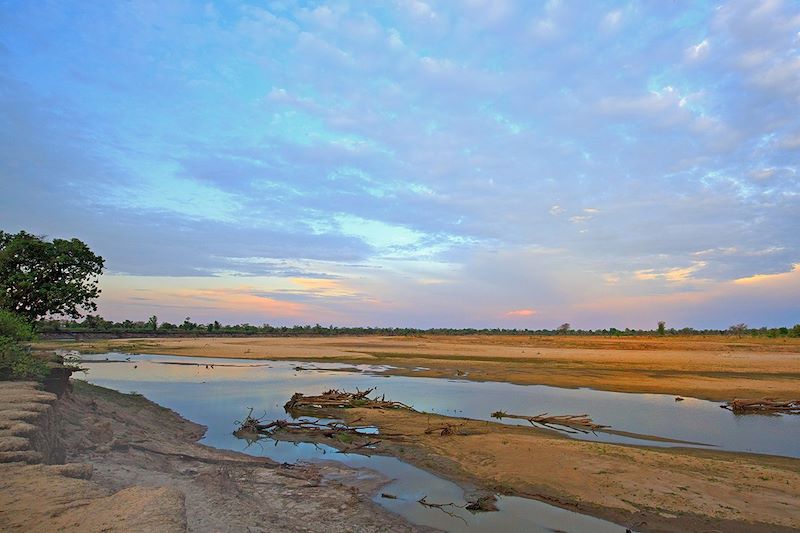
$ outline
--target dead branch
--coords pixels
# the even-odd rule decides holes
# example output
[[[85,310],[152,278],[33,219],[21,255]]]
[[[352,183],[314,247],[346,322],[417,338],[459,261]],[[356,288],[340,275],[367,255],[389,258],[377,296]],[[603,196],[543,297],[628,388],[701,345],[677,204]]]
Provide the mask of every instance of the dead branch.
[[[493,493],[476,499],[474,502],[468,502],[464,509],[474,512],[491,512],[498,511],[499,509],[496,504],[497,498]]]
[[[448,509],[448,508],[461,508],[461,507],[452,502],[444,504],[440,504],[429,502],[427,500],[427,494],[421,498],[417,502],[427,508],[434,508],[439,510],[452,517],[461,519],[467,525],[467,521],[463,517]]]
[[[301,393],[295,393],[284,406],[287,412],[300,409],[349,408],[394,409],[414,410],[404,403],[385,400],[385,396],[372,398],[367,397],[376,389],[371,388],[364,391],[349,392],[333,389],[316,396],[306,396]]]
[[[426,434],[432,434],[438,431],[441,436],[448,436],[453,435],[458,433],[459,428],[460,428],[465,424],[446,424],[442,426],[431,427],[427,428],[424,432]]]
[[[757,400],[735,399],[719,406],[738,414],[776,414],[780,413],[789,414],[800,414],[800,400],[778,401],[768,398]]]
[[[495,411],[491,416],[498,419],[506,418],[526,420],[532,425],[538,424],[542,426],[564,432],[571,433],[577,432],[584,433],[592,432],[610,427],[610,426],[595,424],[587,414],[575,415],[556,415],[552,416],[545,413],[534,416],[518,415],[506,413],[502,411]]]

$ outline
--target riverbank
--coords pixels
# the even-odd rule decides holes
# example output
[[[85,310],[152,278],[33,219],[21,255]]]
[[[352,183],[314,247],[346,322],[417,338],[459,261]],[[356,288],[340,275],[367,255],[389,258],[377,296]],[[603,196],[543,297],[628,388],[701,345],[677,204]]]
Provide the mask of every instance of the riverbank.
[[[672,394],[721,401],[744,397],[794,399],[800,395],[800,339],[705,336],[626,337],[534,336],[475,336],[453,337],[430,336],[426,337],[246,338],[112,339],[80,343],[66,341],[38,343],[42,349],[73,349],[85,352],[119,352],[247,359],[283,359],[392,365],[387,374],[507,382],[526,385],[537,384],[571,388],[586,387],[604,391]]]
[[[347,421],[377,426],[381,433],[404,436],[399,440],[385,439],[371,452],[391,455],[464,485],[510,495],[529,497],[645,531],[687,531],[766,532],[793,531],[800,527],[800,459],[677,448],[649,448],[573,440],[545,430],[399,410],[339,409],[330,413]]]
[[[419,531],[373,503],[370,496],[387,481],[376,474],[328,463],[319,465],[281,465],[267,459],[208,447],[197,442],[206,429],[138,395],[129,395],[75,381],[71,392],[58,399],[54,395],[37,390],[33,383],[0,383],[0,529],[6,531],[151,531],[155,532],[192,531],[323,531],[340,530],[381,531]]]

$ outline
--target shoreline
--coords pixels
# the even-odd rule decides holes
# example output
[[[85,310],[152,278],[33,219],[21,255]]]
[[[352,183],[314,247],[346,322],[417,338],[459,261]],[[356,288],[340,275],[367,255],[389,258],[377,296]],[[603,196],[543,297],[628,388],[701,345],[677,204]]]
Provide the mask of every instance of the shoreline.
[[[387,438],[368,453],[395,457],[458,484],[467,492],[484,494],[488,492],[533,499],[572,511],[617,523],[633,530],[652,531],[689,531],[764,532],[795,531],[800,525],[800,518],[774,512],[775,506],[785,505],[787,510],[800,506],[800,491],[782,488],[800,486],[800,460],[787,457],[675,447],[665,448],[580,441],[543,429],[409,411],[354,408],[324,410],[321,414],[350,423],[356,421],[377,426],[379,431],[412,437],[397,442]],[[453,434],[443,435],[426,429],[443,425],[453,427]],[[756,487],[771,494],[766,498],[756,491],[732,488],[746,484],[749,489]],[[339,448],[345,445],[326,439],[318,441]],[[748,513],[772,520],[747,520]],[[716,498],[720,493],[723,488],[729,489],[723,498]],[[700,473],[710,473],[709,479],[699,479]],[[291,439],[304,440],[301,436],[293,435]]]
[[[503,382],[524,385],[546,385],[565,388],[587,388],[612,392],[678,395],[719,402],[740,398],[772,398],[796,399],[800,394],[800,339],[625,338],[621,339],[566,337],[505,337],[434,337],[238,338],[209,337],[172,339],[115,339],[87,342],[39,342],[40,349],[71,349],[89,353],[111,352],[261,360],[295,360],[307,362],[389,365],[386,375],[456,379],[484,382]]]
[[[74,380],[72,390],[59,398],[37,390],[34,383],[27,384],[31,397],[47,397],[40,410],[47,413],[47,426],[35,429],[36,434],[44,434],[66,452],[54,465],[41,464],[35,455],[28,452],[29,460],[12,457],[0,464],[0,529],[35,531],[181,531],[324,531],[353,529],[370,532],[399,532],[428,531],[379,506],[371,498],[388,480],[374,472],[335,464],[279,464],[269,459],[199,444],[205,428],[137,394],[126,394]],[[0,392],[11,387],[0,383]]]
[[[491,491],[539,500],[565,509],[627,525],[632,530],[662,530],[789,531],[800,527],[799,518],[793,518],[790,509],[800,507],[800,493],[790,488],[800,486],[800,460],[774,456],[680,448],[660,448],[578,441],[533,428],[423,414],[349,410],[336,415],[347,421],[360,417],[390,432],[397,430],[414,436],[413,442],[395,446],[387,441],[380,454],[392,456],[456,483],[467,493]],[[124,351],[179,356],[332,362],[360,364],[380,364],[392,359],[369,355],[387,346],[369,346],[354,352],[349,342],[335,346],[308,338],[299,343],[293,339],[285,344],[254,345],[246,343],[215,345],[180,341],[174,344],[107,342],[89,345],[101,351]],[[477,350],[455,359],[442,352],[453,348],[453,344],[410,345],[407,350],[428,350],[423,359],[415,358],[415,353],[403,354],[405,366],[387,374],[485,381],[486,374],[453,375],[472,364],[479,373],[494,365],[506,367],[506,379],[526,363],[523,357],[506,353],[477,355],[485,360],[468,358]],[[588,362],[590,374],[597,371],[591,365],[610,361],[615,365],[641,356],[633,349],[620,356],[617,350],[609,349],[582,357],[586,352],[565,350],[546,360],[564,364],[564,371],[574,371]],[[752,356],[746,352],[711,356],[757,367],[771,364],[777,359],[792,364],[800,355],[790,352]],[[467,425],[467,433],[438,438],[421,432],[434,421]],[[680,387],[680,381],[661,379],[659,386],[671,390],[658,393],[700,397]],[[741,380],[728,371],[724,391],[743,391]],[[785,365],[754,380],[761,385],[777,377],[792,380],[781,373]],[[663,357],[652,364],[634,366],[631,375],[646,374],[665,361]],[[433,376],[413,371],[421,360],[427,364]],[[688,358],[702,359],[703,350],[689,350]],[[522,380],[542,378],[542,373],[526,372]],[[270,357],[266,349],[278,349],[280,357]],[[631,383],[623,383],[622,392],[632,392]],[[574,379],[582,379],[587,374],[577,371]],[[79,348],[75,343],[60,347]],[[603,382],[602,374],[592,383]]]

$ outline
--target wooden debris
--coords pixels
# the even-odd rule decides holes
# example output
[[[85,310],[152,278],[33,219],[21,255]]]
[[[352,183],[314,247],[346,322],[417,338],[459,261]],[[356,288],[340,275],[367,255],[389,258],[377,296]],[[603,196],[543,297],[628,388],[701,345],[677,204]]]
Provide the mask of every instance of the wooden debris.
[[[437,509],[454,518],[458,518],[462,520],[466,525],[467,521],[463,517],[457,514],[449,509],[457,509],[461,507],[451,502],[452,503],[441,504],[429,502],[427,500],[427,494],[421,498],[417,502],[427,508],[433,508]]]
[[[280,431],[319,435],[323,437],[334,437],[345,434],[364,436],[372,435],[377,431],[377,427],[369,425],[359,426],[349,425],[339,421],[322,422],[318,420],[299,420],[295,421],[277,420],[267,423],[248,415],[234,434],[249,433],[271,434]]]
[[[398,499],[398,496],[388,493],[381,493],[381,497],[385,499]]]
[[[432,434],[438,432],[442,436],[448,436],[453,435],[458,433],[459,428],[465,424],[446,424],[442,426],[431,427],[427,428],[424,432],[426,434]]]
[[[300,409],[348,408],[393,409],[399,409],[414,410],[409,406],[400,402],[385,401],[385,395],[380,398],[371,398],[367,397],[376,389],[371,388],[364,391],[349,392],[333,389],[316,396],[306,396],[301,393],[295,393],[284,406],[285,410],[289,412]]]
[[[499,510],[496,504],[497,498],[495,495],[491,494],[479,498],[473,502],[468,502],[464,509],[474,512],[493,512]]]
[[[777,401],[773,399],[766,398],[759,400],[735,399],[719,406],[738,414],[777,414],[781,413],[788,414],[800,414],[800,400],[781,401]]]
[[[587,433],[592,432],[610,427],[605,425],[595,424],[587,414],[575,415],[563,415],[551,416],[546,413],[534,416],[509,414],[502,411],[495,411],[491,416],[498,419],[507,418],[526,420],[533,425],[539,424],[548,428],[569,433],[576,433],[574,432]]]
[[[384,440],[404,441],[407,436],[394,433],[379,433],[376,425],[356,425],[361,419],[355,420],[349,424],[337,420],[329,421],[323,421],[316,419],[302,418],[294,421],[282,420],[276,420],[269,422],[252,416],[252,407],[243,422],[237,421],[239,428],[234,432],[234,436],[254,442],[262,438],[271,438],[275,440],[294,441],[302,441],[314,443],[327,443],[336,448],[339,453],[356,453],[367,455]]]
[[[676,396],[674,400],[675,402],[679,402],[684,401],[684,398],[683,398],[679,396]]]

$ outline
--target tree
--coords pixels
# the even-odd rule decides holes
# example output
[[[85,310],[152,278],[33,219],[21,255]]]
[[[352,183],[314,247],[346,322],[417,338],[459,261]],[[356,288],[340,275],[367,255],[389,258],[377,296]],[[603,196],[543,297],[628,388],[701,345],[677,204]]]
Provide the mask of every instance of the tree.
[[[748,328],[747,324],[743,323],[739,323],[741,324],[736,324],[729,327],[728,330],[731,333],[739,335],[742,335]]]
[[[0,309],[0,337],[7,337],[19,341],[25,341],[32,340],[34,336],[34,332],[32,326],[22,317],[4,309]]]
[[[564,323],[557,328],[558,332],[565,334],[571,329],[571,325],[568,323]]]
[[[148,327],[154,331],[156,331],[158,327],[158,318],[155,314],[149,318],[147,323]]]
[[[70,240],[56,239],[51,242],[23,231],[13,234],[0,231],[0,308],[14,312],[32,322],[49,315],[63,315],[80,319],[82,310],[95,311],[97,307],[93,300],[99,296],[98,277],[102,274],[104,259],[92,252],[86,244],[75,238]]]
[[[658,334],[663,336],[665,333],[665,321],[659,321],[658,324],[658,330],[657,328]]]

